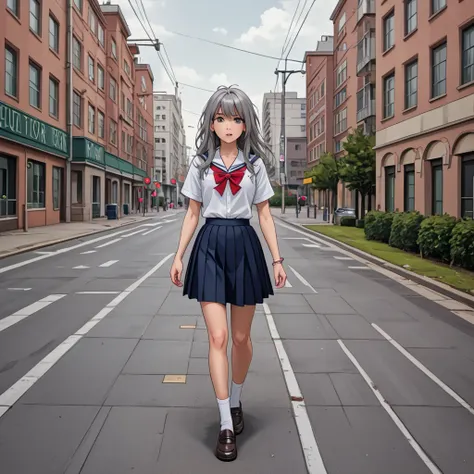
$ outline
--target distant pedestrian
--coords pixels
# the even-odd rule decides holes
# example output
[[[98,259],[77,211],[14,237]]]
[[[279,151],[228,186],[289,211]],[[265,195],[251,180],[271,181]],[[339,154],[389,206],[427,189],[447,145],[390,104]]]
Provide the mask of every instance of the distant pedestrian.
[[[241,391],[250,366],[253,350],[250,335],[256,304],[274,294],[262,247],[255,230],[250,224],[252,205],[256,205],[261,229],[273,258],[273,272],[276,288],[285,286],[286,277],[279,251],[275,228],[268,201],[274,194],[269,181],[264,160],[266,146],[262,140],[255,108],[246,94],[234,87],[220,87],[210,98],[201,117],[196,143],[197,153],[190,166],[181,193],[189,199],[189,205],[182,227],[178,249],[170,271],[170,277],[175,285],[183,286],[181,280],[183,255],[197,228],[200,212],[206,220],[197,235],[190,255],[182,294],[200,302],[209,337],[209,369],[220,413],[220,427],[215,454],[221,461],[231,461],[237,458],[236,435],[240,434],[244,427]],[[228,360],[227,355],[228,333],[226,304],[231,304],[232,352],[232,382],[230,391],[228,385]]]

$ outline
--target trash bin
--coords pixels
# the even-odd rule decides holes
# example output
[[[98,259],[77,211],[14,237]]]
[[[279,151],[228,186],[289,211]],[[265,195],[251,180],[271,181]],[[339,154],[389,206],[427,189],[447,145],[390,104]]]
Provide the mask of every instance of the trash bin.
[[[123,206],[123,211],[124,215],[129,215],[129,205],[128,203],[124,203]]]
[[[109,220],[113,220],[118,218],[118,208],[117,204],[107,204],[106,209],[106,213],[108,221]]]

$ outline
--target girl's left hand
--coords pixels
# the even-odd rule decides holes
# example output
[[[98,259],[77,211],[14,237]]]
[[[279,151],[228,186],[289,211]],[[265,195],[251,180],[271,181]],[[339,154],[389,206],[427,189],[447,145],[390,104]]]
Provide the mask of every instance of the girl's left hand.
[[[276,287],[277,289],[284,287],[287,277],[285,272],[281,263],[274,265],[274,276]]]

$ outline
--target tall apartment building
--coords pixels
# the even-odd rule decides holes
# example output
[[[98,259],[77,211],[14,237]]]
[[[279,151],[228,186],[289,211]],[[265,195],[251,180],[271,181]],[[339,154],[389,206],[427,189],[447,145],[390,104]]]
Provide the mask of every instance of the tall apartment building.
[[[271,163],[269,171],[269,176],[274,185],[280,182],[279,171],[280,143],[281,121],[281,93],[265,93],[263,98],[262,115],[262,127],[263,137],[266,143],[272,151],[272,156],[268,158]],[[286,92],[285,97],[285,130],[286,138],[306,138],[306,98],[298,98],[297,92]],[[289,170],[287,163],[287,172]]]
[[[22,228],[25,224],[25,217],[29,227],[58,223],[66,218],[66,206],[64,188],[66,161],[69,155],[68,136],[66,132],[66,85],[67,77],[65,65],[66,43],[66,8],[55,0],[32,0],[28,2],[21,0],[3,1],[0,7],[0,63],[2,72],[0,76],[0,231]]]
[[[447,213],[454,216],[473,217],[474,196],[474,3],[469,0],[442,0],[388,0],[377,4],[377,78],[379,86],[376,92],[377,111],[376,162],[377,189],[376,194],[377,207],[388,210],[417,210],[426,215]]]
[[[160,195],[174,202],[183,201],[183,197],[179,195],[180,184],[183,183],[186,174],[184,166],[187,166],[186,149],[186,136],[182,116],[182,109],[181,100],[173,94],[167,94],[155,93],[153,96],[155,156],[154,164],[155,168],[155,177],[161,184]]]

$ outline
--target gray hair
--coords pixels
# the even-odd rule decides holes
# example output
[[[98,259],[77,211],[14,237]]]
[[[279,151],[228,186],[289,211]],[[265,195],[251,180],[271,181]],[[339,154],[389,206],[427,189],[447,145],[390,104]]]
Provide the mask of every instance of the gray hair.
[[[251,154],[255,155],[261,158],[268,168],[267,154],[272,155],[271,149],[266,145],[260,132],[260,124],[255,105],[251,101],[249,97],[241,90],[232,86],[221,86],[213,94],[208,101],[199,120],[198,127],[198,131],[195,143],[197,151],[196,156],[200,156],[204,160],[199,167],[201,180],[205,171],[209,168],[214,157],[217,149],[220,145],[220,140],[216,133],[211,130],[210,127],[217,112],[221,109],[223,114],[230,117],[236,114],[245,122],[246,130],[242,134],[237,141],[237,145],[238,149],[242,150],[244,160],[251,174],[254,174],[254,168],[249,159]]]

